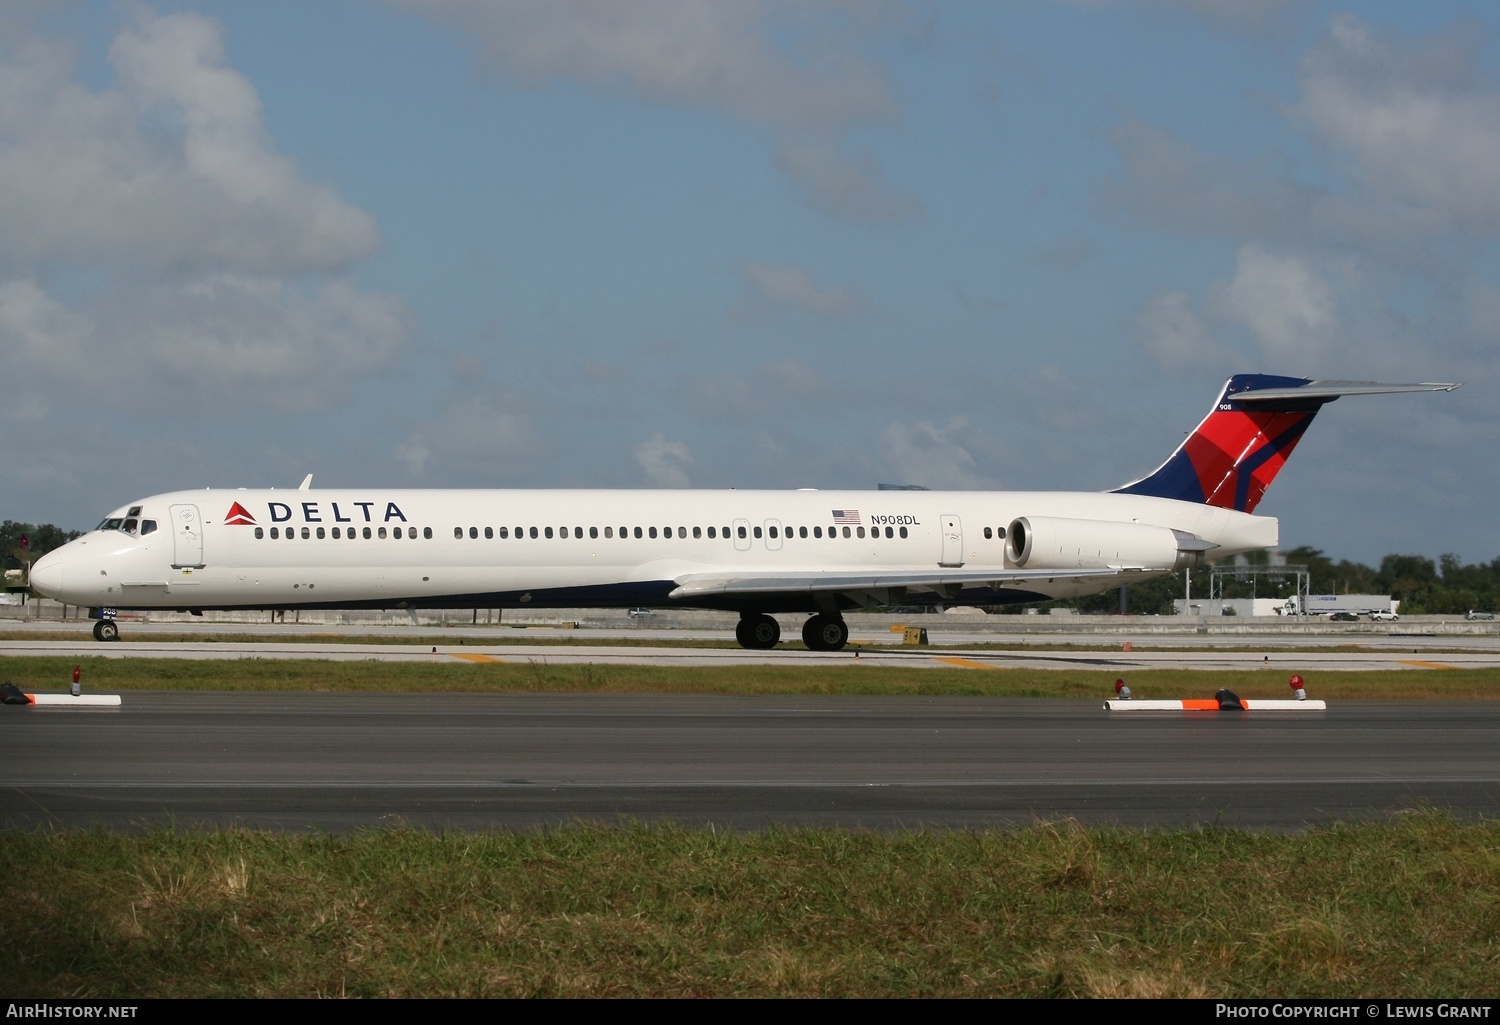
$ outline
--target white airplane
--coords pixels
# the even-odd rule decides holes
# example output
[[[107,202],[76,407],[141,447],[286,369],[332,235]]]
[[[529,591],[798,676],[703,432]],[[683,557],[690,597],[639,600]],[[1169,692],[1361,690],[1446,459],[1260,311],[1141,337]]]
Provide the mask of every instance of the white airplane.
[[[908,602],[990,604],[1033,602],[1093,593],[1278,543],[1279,521],[1252,512],[1319,408],[1343,395],[1450,390],[1457,384],[1382,384],[1237,374],[1228,381],[1208,415],[1169,459],[1148,476],[1106,493],[881,491],[501,490],[312,490],[310,474],[299,489],[183,491],[141,499],[113,511],[93,530],[41,558],[31,569],[31,587],[40,595],[91,609],[96,640],[117,640],[114,610],[223,610],[607,607],[696,607],[740,612],[736,639],[746,648],[769,649],[780,641],[774,612],[806,612],[803,640],[811,650],[837,651],[847,643],[846,609]]]

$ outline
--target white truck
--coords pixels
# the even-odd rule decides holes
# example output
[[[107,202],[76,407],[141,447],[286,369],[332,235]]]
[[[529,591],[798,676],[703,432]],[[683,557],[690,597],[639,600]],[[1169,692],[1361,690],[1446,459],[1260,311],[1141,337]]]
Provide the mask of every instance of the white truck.
[[[1299,597],[1288,598],[1278,612],[1282,615],[1306,615],[1321,616],[1339,612],[1358,614],[1385,613],[1396,614],[1400,602],[1387,595],[1363,594],[1344,594],[1340,595],[1307,595],[1305,609],[1299,606]]]

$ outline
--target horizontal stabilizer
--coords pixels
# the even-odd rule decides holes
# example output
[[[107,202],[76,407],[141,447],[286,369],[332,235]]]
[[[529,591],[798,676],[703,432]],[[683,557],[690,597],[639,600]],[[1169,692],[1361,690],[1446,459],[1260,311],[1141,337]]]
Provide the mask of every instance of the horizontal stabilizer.
[[[1321,381],[1313,380],[1304,385],[1288,388],[1257,388],[1237,393],[1232,398],[1237,402],[1259,402],[1289,399],[1321,399],[1329,401],[1344,396],[1422,392],[1452,391],[1459,387],[1460,383],[1434,383],[1388,384],[1360,381]]]

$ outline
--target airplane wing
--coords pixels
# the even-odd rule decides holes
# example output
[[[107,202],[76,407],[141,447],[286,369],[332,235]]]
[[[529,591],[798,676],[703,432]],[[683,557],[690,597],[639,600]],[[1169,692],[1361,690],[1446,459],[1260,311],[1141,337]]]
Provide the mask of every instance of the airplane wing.
[[[856,592],[900,590],[931,592],[986,586],[997,589],[1007,584],[1018,584],[1038,580],[1075,580],[1114,577],[1133,570],[1145,572],[1147,567],[1121,567],[1081,570],[977,570],[935,569],[931,571],[810,572],[800,573],[685,574],[675,578],[676,587],[668,596],[675,599],[716,595],[748,595],[778,593]]]

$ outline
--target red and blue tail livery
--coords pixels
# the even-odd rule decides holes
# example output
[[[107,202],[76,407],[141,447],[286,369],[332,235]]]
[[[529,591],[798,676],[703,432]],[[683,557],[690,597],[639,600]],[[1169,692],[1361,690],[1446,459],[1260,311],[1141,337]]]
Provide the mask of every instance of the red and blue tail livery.
[[[1255,374],[1231,376],[1210,412],[1170,458],[1152,474],[1117,489],[1114,493],[1142,495],[1197,503],[1252,513],[1320,408],[1344,395],[1453,390],[1457,384],[1382,384],[1374,382],[1326,381]]]

